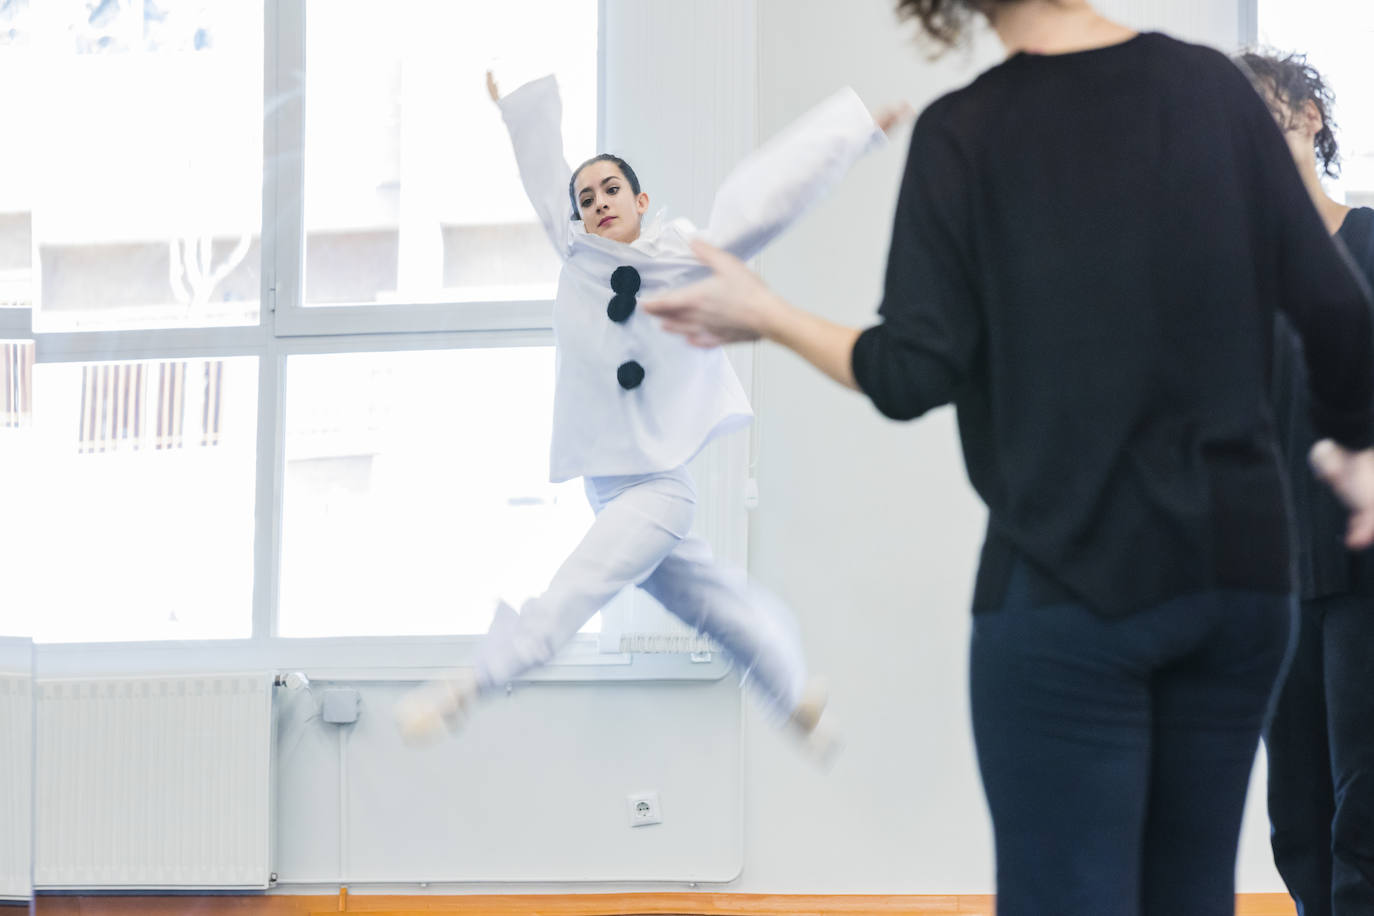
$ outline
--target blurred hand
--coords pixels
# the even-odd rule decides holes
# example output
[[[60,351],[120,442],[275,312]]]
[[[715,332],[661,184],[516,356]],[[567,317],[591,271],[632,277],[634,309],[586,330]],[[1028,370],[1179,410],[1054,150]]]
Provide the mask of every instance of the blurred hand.
[[[725,343],[756,340],[767,335],[771,325],[787,307],[764,283],[735,256],[700,240],[694,240],[691,247],[697,258],[714,273],[711,277],[663,295],[642,305],[647,312],[661,318],[664,330],[684,336],[692,345],[709,348]]]
[[[486,82],[489,94],[493,102],[500,102],[500,94],[499,87],[491,70],[486,70]]]
[[[915,116],[915,109],[908,103],[904,101],[896,104],[889,105],[872,112],[874,121],[886,135],[891,136],[893,132],[903,126]]]
[[[1310,461],[1318,477],[1328,484],[1351,511],[1345,544],[1351,549],[1362,549],[1374,543],[1374,449],[1352,452],[1329,440],[1322,440],[1314,445],[1310,454]]]

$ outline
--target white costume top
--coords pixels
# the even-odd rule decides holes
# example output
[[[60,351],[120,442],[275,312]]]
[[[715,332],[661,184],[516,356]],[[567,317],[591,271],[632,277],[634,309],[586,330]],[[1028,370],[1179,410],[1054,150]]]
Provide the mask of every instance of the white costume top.
[[[515,90],[498,103],[512,139],[522,183],[563,264],[554,306],[557,363],[550,478],[555,483],[573,478],[649,474],[685,465],[713,437],[747,425],[753,413],[723,350],[694,348],[682,338],[662,331],[657,321],[637,308],[623,323],[608,318],[612,275],[620,266],[634,267],[641,280],[636,302],[704,278],[708,272],[691,253],[688,241],[698,234],[689,221],[655,219],[642,227],[640,237],[629,245],[588,233],[581,220],[572,220],[571,173],[562,152],[560,99],[555,79],[550,75]],[[717,193],[704,239],[746,260],[755,255],[842,177],[856,158],[886,139],[857,95],[847,88],[832,96],[735,167]],[[643,369],[642,380],[627,389],[618,376],[618,367],[633,362]]]

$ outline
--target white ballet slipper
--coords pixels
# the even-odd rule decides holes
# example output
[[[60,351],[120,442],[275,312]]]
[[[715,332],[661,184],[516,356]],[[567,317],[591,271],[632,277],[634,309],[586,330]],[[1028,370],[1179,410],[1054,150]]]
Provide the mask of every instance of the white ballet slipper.
[[[469,671],[446,679],[429,683],[410,691],[399,700],[394,710],[394,716],[405,743],[413,745],[431,743],[444,733],[456,731],[464,723],[476,699],[478,691],[475,676]]]
[[[844,747],[839,735],[832,717],[825,717],[830,695],[828,682],[824,678],[816,677],[807,681],[801,698],[788,719],[789,730],[799,739],[803,751],[824,768],[830,768]]]
[[[827,680],[821,677],[811,677],[805,684],[800,698],[789,716],[789,725],[803,733],[808,733],[816,728],[828,704],[830,692]]]

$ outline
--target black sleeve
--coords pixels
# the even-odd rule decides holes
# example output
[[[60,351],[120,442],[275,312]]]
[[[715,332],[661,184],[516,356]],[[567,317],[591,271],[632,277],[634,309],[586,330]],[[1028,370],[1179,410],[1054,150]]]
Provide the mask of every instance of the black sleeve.
[[[1266,106],[1243,78],[1236,92],[1248,145],[1256,159],[1256,198],[1273,221],[1267,228],[1277,269],[1279,305],[1302,340],[1310,382],[1312,420],[1318,437],[1330,437],[1349,448],[1366,448],[1374,443],[1374,306],[1368,288],[1349,259],[1333,239],[1311,201],[1289,151]]]
[[[880,315],[883,322],[862,332],[852,353],[852,370],[860,388],[883,414],[894,419],[912,419],[951,400],[967,374],[983,333],[973,289],[971,231],[967,167],[953,139],[941,126],[942,103],[938,102],[926,109],[915,125],[896,211]]]

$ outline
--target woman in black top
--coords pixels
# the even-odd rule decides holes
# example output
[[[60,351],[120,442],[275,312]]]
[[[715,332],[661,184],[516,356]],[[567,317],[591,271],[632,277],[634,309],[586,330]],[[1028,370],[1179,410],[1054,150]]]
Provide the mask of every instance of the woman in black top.
[[[1282,317],[1276,329],[1274,399],[1280,442],[1287,458],[1296,525],[1300,622],[1294,654],[1266,732],[1271,840],[1276,865],[1304,916],[1349,916],[1374,914],[1374,565],[1374,554],[1350,554],[1344,543],[1344,511],[1332,493],[1313,479],[1305,461],[1315,437],[1307,412],[1307,373],[1302,346]],[[1374,208],[1350,208],[1327,195],[1319,176],[1337,176],[1338,148],[1330,115],[1334,98],[1320,74],[1300,56],[1247,54],[1240,57],[1281,128],[1310,197],[1327,228],[1342,244],[1368,282],[1374,286]]]
[[[1243,802],[1265,708],[1284,653],[1291,621],[1288,515],[1268,393],[1273,315],[1285,311],[1311,356],[1311,410],[1315,431],[1334,440],[1329,471],[1358,503],[1351,537],[1374,536],[1374,337],[1369,302],[1314,212],[1266,106],[1225,55],[1105,21],[1083,0],[903,0],[898,5],[938,37],[952,39],[973,10],[987,15],[1011,55],[968,86],[933,103],[917,121],[897,208],[879,324],[860,333],[802,312],[781,300],[738,262],[704,245],[697,252],[717,270],[714,278],[644,306],[699,346],[764,336],[790,347],[842,384],[860,389],[890,418],[913,418],[943,403],[955,403],[969,476],[990,510],[977,584],[970,668],[974,733],[996,838],[999,914],[1231,914],[1234,906],[1234,862]]]

